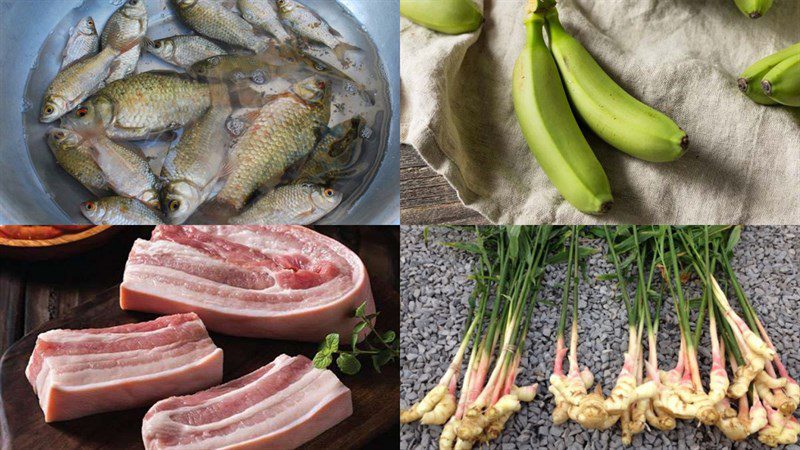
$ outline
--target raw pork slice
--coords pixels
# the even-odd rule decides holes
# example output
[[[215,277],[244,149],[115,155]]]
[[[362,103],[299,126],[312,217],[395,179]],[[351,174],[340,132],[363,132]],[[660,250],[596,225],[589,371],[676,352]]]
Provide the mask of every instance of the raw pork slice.
[[[352,312],[365,301],[367,314],[374,312],[374,303],[366,270],[359,257],[339,242],[306,228],[289,226],[161,226],[154,230],[151,240],[136,240],[130,253],[121,287],[121,305],[123,309],[161,313],[196,312],[210,330],[230,335],[318,342],[333,331],[348,336],[357,322]]]
[[[351,415],[352,411],[351,392],[331,371],[316,369],[308,358],[301,356],[292,357],[281,355],[267,365],[243,377],[192,395],[165,399],[155,404],[144,417],[142,433],[146,450],[165,449],[251,449],[268,450],[293,449],[307,442]]]
[[[70,330],[53,330],[40,334],[26,369],[26,375],[38,397],[47,422],[67,420],[97,413],[144,406],[168,396],[189,393],[218,384],[222,379],[223,353],[210,339],[202,322],[196,314],[190,313],[161,317],[152,321],[98,329]]]

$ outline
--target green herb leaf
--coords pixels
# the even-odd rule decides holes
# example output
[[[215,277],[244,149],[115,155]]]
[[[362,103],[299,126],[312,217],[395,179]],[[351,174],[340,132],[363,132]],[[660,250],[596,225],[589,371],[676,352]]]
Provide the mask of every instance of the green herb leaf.
[[[329,367],[332,362],[332,357],[330,354],[326,354],[319,351],[313,358],[313,364],[315,368],[321,369],[325,369]]]
[[[382,339],[387,345],[395,340],[396,336],[395,332],[391,330],[385,332],[382,336]]]
[[[336,361],[337,365],[342,372],[348,375],[353,375],[359,372],[361,368],[361,364],[356,357],[349,353],[341,353],[338,357]]]
[[[368,322],[359,322],[353,329],[352,334],[356,335],[360,334],[368,324]]]
[[[338,333],[331,333],[326,336],[325,340],[321,344],[319,348],[319,353],[330,355],[338,351],[339,341],[340,339]]]
[[[361,317],[365,315],[366,302],[364,302],[356,309],[355,313],[355,317]]]

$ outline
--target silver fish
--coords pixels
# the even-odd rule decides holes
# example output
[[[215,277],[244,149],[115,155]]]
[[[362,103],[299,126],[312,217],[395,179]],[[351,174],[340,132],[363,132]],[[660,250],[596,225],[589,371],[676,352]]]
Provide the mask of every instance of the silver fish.
[[[339,61],[345,63],[345,54],[349,51],[361,51],[359,47],[350,44],[345,41],[339,32],[331,27],[327,22],[312,11],[301,4],[293,0],[277,0],[277,6],[282,22],[295,33],[312,42],[320,43],[331,49]]]
[[[69,38],[64,51],[61,68],[62,69],[79,60],[85,57],[97,54],[100,48],[100,38],[97,32],[94,21],[92,17],[85,17],[79,21]]]
[[[168,222],[175,224],[183,223],[206,201],[219,177],[226,159],[228,145],[224,125],[232,110],[228,101],[222,96],[228,96],[224,86],[219,86],[211,93],[214,97],[213,104],[205,114],[195,123],[187,126],[178,145],[170,150],[165,160],[160,176],[166,184],[162,192],[162,205]]]
[[[105,82],[109,83],[124,78],[134,72],[141,54],[141,43],[146,34],[148,23],[148,16],[144,0],[129,0],[113,14],[105,26],[101,35],[101,45],[103,49],[109,46],[118,48],[125,43],[136,42],[135,46],[129,50],[121,53],[117,60],[116,66]]]
[[[100,196],[108,193],[110,188],[102,171],[92,158],[90,147],[79,134],[71,130],[60,128],[54,128],[47,133],[47,142],[58,164],[74,178],[96,196]]]
[[[74,131],[82,136],[91,148],[90,153],[91,157],[102,171],[109,186],[119,195],[138,199],[150,207],[155,208],[160,208],[159,199],[160,181],[152,171],[148,162],[138,150],[114,142],[105,135],[100,124],[76,128]]]
[[[301,66],[297,63],[274,62],[271,58],[267,58],[265,54],[257,55],[219,55],[197,62],[187,70],[193,77],[212,82],[237,82],[248,80],[259,85],[265,84],[276,78],[285,78],[289,81],[300,81],[294,78],[301,72]]]
[[[318,77],[311,77],[296,84],[287,92],[277,95],[261,109],[251,125],[238,140],[232,149],[229,162],[230,174],[221,190],[216,197],[216,203],[239,211],[249,197],[259,188],[270,188],[276,185],[288,168],[308,155],[313,149],[326,127],[330,117],[330,85]]]
[[[160,72],[145,72],[109,84],[79,108],[65,117],[64,124],[68,128],[92,125],[99,119],[109,137],[124,140],[139,140],[151,138],[161,133],[178,129],[199,118],[210,107],[209,85],[195,81],[184,75]]]
[[[116,58],[120,52],[112,47],[108,47],[96,55],[77,61],[58,73],[46,90],[40,114],[40,121],[44,123],[51,123],[69,112],[99,89],[102,85],[103,81],[108,75]]]
[[[171,0],[176,7],[178,15],[184,23],[197,32],[213,39],[238,47],[244,48],[257,53],[263,52],[269,46],[269,39],[257,36],[254,32],[253,27],[241,17],[221,4],[218,0]]]
[[[88,220],[97,225],[156,225],[164,223],[159,213],[144,204],[138,200],[126,197],[117,196],[115,197],[107,197],[96,200],[85,202],[81,204],[81,212]]]
[[[262,196],[240,214],[231,218],[230,223],[240,225],[265,225],[280,224],[309,225],[319,220],[336,208],[341,203],[342,194],[328,187],[311,184],[294,184],[276,188]]]
[[[216,44],[209,40],[200,36],[190,35],[179,35],[153,41],[149,40],[146,41],[146,50],[150,53],[167,62],[183,69],[189,69],[194,64],[212,57],[220,55],[227,55],[226,51]]]
[[[294,39],[284,28],[281,22],[274,0],[237,0],[237,6],[243,17],[246,21],[270,34],[283,44],[288,43]]]

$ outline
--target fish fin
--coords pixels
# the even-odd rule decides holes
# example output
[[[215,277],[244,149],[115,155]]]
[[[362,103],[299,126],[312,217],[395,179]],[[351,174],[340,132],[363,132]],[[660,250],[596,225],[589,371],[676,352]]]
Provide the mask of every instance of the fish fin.
[[[224,179],[230,176],[234,171],[235,165],[235,161],[233,157],[229,156],[228,158],[220,168],[216,178],[214,181]]]

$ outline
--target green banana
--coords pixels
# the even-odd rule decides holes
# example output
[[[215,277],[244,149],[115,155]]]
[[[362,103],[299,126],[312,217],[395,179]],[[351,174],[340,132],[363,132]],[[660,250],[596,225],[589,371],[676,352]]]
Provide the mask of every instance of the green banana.
[[[559,68],[571,101],[580,116],[599,137],[616,148],[634,157],[651,162],[668,162],[676,160],[686,151],[689,142],[686,133],[673,121],[669,117],[634,98],[611,79],[582,45],[566,32],[559,21],[557,12],[554,8],[546,16],[551,49]]]
[[[436,31],[448,34],[460,34],[475,31],[480,27],[483,21],[483,15],[473,0],[400,0],[400,13],[417,24]]]
[[[742,13],[752,19],[756,19],[764,15],[769,10],[773,3],[773,0],[733,0]]]
[[[515,64],[512,89],[515,112],[529,147],[547,176],[566,200],[583,213],[597,214],[608,211],[613,203],[609,182],[602,167],[589,146],[573,115],[555,63],[543,37],[544,17],[531,8],[525,20],[527,37],[525,46]]]
[[[761,82],[763,92],[772,99],[783,105],[800,107],[800,53],[786,59],[777,65],[765,75]]]
[[[799,42],[782,50],[768,56],[754,63],[743,72],[738,79],[738,85],[740,90],[757,103],[765,105],[772,105],[778,103],[762,93],[761,81],[766,74],[774,67],[781,62],[791,56],[800,55],[800,42]]]

